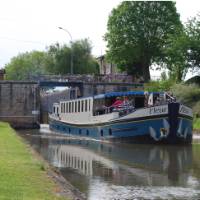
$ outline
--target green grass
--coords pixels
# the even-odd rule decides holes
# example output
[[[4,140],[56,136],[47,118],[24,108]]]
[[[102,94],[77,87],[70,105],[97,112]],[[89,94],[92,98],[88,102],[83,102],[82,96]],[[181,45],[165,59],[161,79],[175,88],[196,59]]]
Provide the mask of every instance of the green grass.
[[[195,118],[193,124],[193,129],[195,130],[199,130],[200,132],[200,118]]]
[[[65,198],[58,196],[55,192],[58,188],[53,181],[47,174],[44,168],[44,164],[40,161],[34,157],[27,145],[25,144],[19,136],[17,136],[14,130],[10,128],[8,124],[0,122],[0,200],[60,200]]]

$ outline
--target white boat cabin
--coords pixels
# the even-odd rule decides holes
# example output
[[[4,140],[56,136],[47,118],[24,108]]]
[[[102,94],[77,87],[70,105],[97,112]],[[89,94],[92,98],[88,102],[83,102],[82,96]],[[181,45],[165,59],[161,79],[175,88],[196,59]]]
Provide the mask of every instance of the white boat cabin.
[[[54,103],[53,108],[53,116],[61,121],[74,124],[81,124],[100,123],[115,119],[122,115],[137,109],[142,108],[148,107],[148,103],[154,105],[155,105],[159,97],[161,106],[162,101],[166,103],[164,100],[164,95],[160,93],[153,93],[149,94],[142,91],[130,91],[128,92],[112,92],[104,94],[97,95],[92,97],[73,99],[74,100],[61,101],[58,103]],[[129,103],[126,105],[119,106],[117,109],[112,107],[112,106],[116,99],[116,97],[122,98],[126,97]]]

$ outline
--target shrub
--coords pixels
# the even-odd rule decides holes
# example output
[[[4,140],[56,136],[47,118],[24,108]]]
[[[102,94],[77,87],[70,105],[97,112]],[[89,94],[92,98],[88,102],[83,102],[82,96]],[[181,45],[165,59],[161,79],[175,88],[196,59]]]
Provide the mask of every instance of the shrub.
[[[168,80],[152,81],[151,81],[148,83],[147,83],[144,85],[145,91],[169,91],[172,86],[174,85],[174,81],[169,79]]]
[[[180,100],[180,102],[185,104],[191,107],[194,107],[196,105],[199,100],[200,102],[200,89],[197,85],[191,84],[192,85],[179,84],[175,84],[171,89],[171,90],[176,97],[179,102]]]

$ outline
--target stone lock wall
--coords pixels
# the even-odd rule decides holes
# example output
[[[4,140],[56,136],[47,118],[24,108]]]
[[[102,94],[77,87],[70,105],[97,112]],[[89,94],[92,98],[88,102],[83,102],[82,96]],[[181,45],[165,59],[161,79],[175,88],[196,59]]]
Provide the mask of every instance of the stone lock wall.
[[[39,112],[40,108],[40,104],[39,87],[37,83],[38,82],[28,82],[0,81],[0,121],[4,121],[8,122],[15,128],[38,128],[40,119],[39,120],[40,114]]]

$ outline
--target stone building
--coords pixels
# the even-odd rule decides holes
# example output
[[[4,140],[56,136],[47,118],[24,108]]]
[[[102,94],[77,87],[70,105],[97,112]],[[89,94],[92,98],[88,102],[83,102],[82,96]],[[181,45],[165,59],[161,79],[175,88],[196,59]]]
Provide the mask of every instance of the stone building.
[[[100,67],[100,74],[103,75],[112,74],[116,74],[120,73],[118,68],[117,67],[114,63],[110,63],[106,61],[105,55],[103,55],[98,57],[97,56],[97,61]]]

